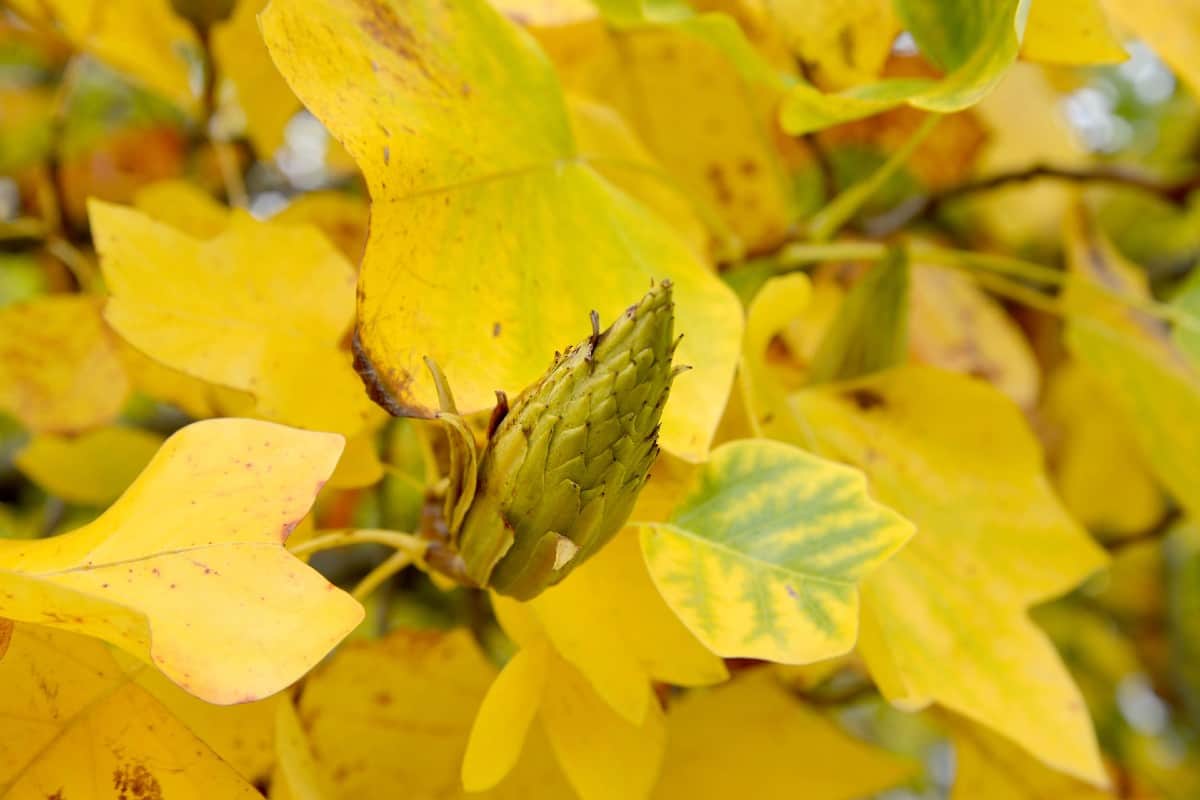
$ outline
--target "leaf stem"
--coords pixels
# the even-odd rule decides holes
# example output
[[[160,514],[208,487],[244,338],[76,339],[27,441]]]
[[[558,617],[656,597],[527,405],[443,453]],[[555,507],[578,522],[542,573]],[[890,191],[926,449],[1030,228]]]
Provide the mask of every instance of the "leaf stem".
[[[368,573],[355,587],[351,593],[354,598],[361,601],[387,580],[414,562],[413,553],[399,549]]]
[[[413,562],[422,558],[428,545],[426,541],[412,534],[382,529],[343,529],[327,532],[288,548],[293,555],[299,557],[330,549],[365,543],[373,543],[386,545],[406,554]]]
[[[941,119],[940,114],[929,114],[905,143],[868,177],[845,190],[812,217],[809,226],[809,238],[812,242],[821,243],[828,241],[845,225],[886,182],[896,174],[933,130]]]

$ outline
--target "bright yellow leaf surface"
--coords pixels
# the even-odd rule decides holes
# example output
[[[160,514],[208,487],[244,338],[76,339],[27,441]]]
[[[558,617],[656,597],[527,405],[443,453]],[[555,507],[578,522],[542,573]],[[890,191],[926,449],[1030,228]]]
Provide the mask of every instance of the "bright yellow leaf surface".
[[[519,760],[530,727],[541,703],[549,657],[548,646],[543,642],[535,642],[513,655],[490,686],[478,711],[471,729],[462,764],[462,783],[467,792],[479,792],[496,786],[513,768]]]
[[[36,432],[73,433],[102,425],[116,418],[129,392],[129,383],[118,356],[117,343],[100,315],[100,298],[80,295],[49,295],[0,309],[0,410],[12,415],[24,426]]]
[[[775,336],[799,316],[805,314],[813,297],[813,286],[807,275],[798,272],[770,279],[761,289],[749,306],[738,380],[752,429],[757,435],[803,445],[808,442],[811,434],[804,430],[802,420],[797,419],[788,409],[785,389],[767,361],[767,351]]]
[[[1194,94],[1200,92],[1200,0],[1103,0],[1103,5],[1113,19],[1135,36],[1146,42],[1178,74]]]
[[[460,766],[474,716],[496,673],[466,630],[448,632],[397,630],[382,640],[351,642],[309,677],[299,704],[299,716],[320,769],[332,787],[332,800],[391,800],[397,797],[467,798],[460,784]],[[520,800],[533,797],[555,800],[572,796],[547,749],[545,738],[534,726],[517,768],[497,788],[469,797]]]
[[[232,211],[217,201],[212,195],[192,182],[181,180],[169,180],[155,183],[138,190],[134,197],[134,206],[154,220],[165,223],[195,238],[206,239],[218,235],[228,227]]]
[[[743,673],[726,686],[692,692],[672,702],[667,715],[667,749],[660,781],[653,796],[657,800],[724,800],[740,796],[760,800],[852,800],[875,795],[903,781],[913,773],[916,765],[852,738],[820,714],[795,701],[769,668],[757,668]]]
[[[246,133],[259,157],[269,161],[284,142],[284,129],[289,120],[301,109],[301,105],[272,62],[259,29],[257,17],[267,4],[267,0],[237,0],[232,15],[225,21],[215,26],[212,32],[212,54],[221,76],[231,81],[235,89],[238,102],[246,118]]]
[[[653,584],[642,557],[636,530],[627,528],[572,577],[521,607],[540,635],[547,636],[555,651],[582,673],[602,699],[631,724],[643,722],[650,699],[647,688],[652,680],[695,686],[720,682],[728,676],[722,661],[696,639],[669,608]],[[495,597],[497,608],[517,606],[516,602]],[[516,637],[523,644],[532,636]],[[504,619],[509,619],[517,612],[509,610]]]
[[[333,796],[327,777],[321,773],[290,698],[283,697],[275,706],[275,740],[278,763],[272,779],[270,796],[272,800],[324,800]]]
[[[174,14],[170,0],[9,0],[9,5],[29,19],[53,24],[73,46],[91,54],[159,94],[189,113],[198,112],[202,52],[192,27]]]
[[[1104,800],[1115,796],[1048,768],[1011,743],[982,727],[960,718],[950,717],[948,723],[955,752],[956,773],[951,800],[1040,800],[1047,797],[1056,800]]]
[[[141,685],[142,678],[152,674],[146,665],[122,662],[100,641],[39,626],[20,624],[16,628],[9,651],[0,663],[0,714],[6,722],[0,730],[0,795],[7,800],[34,800],[107,797],[195,799],[219,797],[251,800],[261,795],[190,730],[186,724]]]
[[[348,439],[341,458],[336,469],[329,479],[329,486],[334,489],[358,488],[375,484],[384,477],[384,469],[376,450],[376,431],[367,430]]]
[[[765,4],[770,16],[793,51],[816,71],[818,77],[837,88],[877,78],[883,67],[899,29],[899,24],[891,0],[830,0],[815,4],[799,0],[766,0]]]
[[[131,344],[162,363],[208,381],[253,394],[257,398],[256,415],[305,428],[354,434],[377,415],[340,344],[354,317],[354,269],[318,231],[306,226],[284,226],[256,221],[245,213],[235,213],[227,231],[208,240],[197,240],[130,209],[93,201],[89,210],[104,273],[111,295],[104,317]]]
[[[162,443],[163,437],[145,430],[112,425],[73,437],[39,434],[14,456],[14,465],[47,492],[68,502],[104,506],[117,498],[144,468]]]
[[[606,322],[643,295],[652,278],[674,280],[678,331],[686,334],[676,357],[696,370],[676,383],[663,419],[662,442],[669,450],[693,459],[702,458],[725,403],[741,330],[741,313],[736,299],[668,225],[601,177],[576,151],[558,79],[535,45],[482,0],[441,5],[425,0],[397,6],[374,0],[349,8],[328,1],[273,0],[261,19],[268,48],[294,90],[354,156],[367,179],[373,201],[370,237],[361,270],[358,337],[375,379],[395,407],[429,409],[436,396],[421,359],[429,355],[441,365],[464,412],[491,407],[496,389],[518,392],[546,369],[555,351],[585,337],[592,309]],[[442,46],[449,36],[457,42],[453,51]]]
[[[1194,423],[1200,416],[1200,370],[1175,345],[1166,324],[1098,292],[1098,288],[1143,301],[1149,297],[1145,276],[1139,269],[1125,260],[1081,211],[1068,217],[1066,232],[1068,260],[1071,274],[1079,279],[1068,286],[1067,303],[1073,311],[1067,330],[1068,348],[1100,381],[1136,436],[1144,456],[1163,485],[1193,517],[1200,518],[1200,430]],[[1191,318],[1190,325],[1200,326],[1200,321]]]
[[[1115,36],[1104,10],[1105,0],[1034,0],[1030,8],[1021,50],[1024,57],[1045,63],[1064,64],[1084,64],[1120,62],[1128,58],[1119,39]]]
[[[281,547],[334,467],[341,449],[341,438],[251,420],[225,419],[194,423],[172,436],[126,493],[94,522],[65,535],[30,541],[0,541],[0,614],[13,619],[45,624],[102,638],[155,665],[180,687],[213,703],[247,702],[274,693],[304,673],[360,622],[361,606]]]
[[[727,443],[718,447],[668,521],[642,527],[642,547],[651,576],[662,595],[691,631],[714,652],[726,657],[747,657],[786,663],[807,663],[842,654],[854,646],[858,622],[858,583],[899,549],[913,533],[912,524],[890,509],[871,501],[862,473],[783,443],[761,439]]]
[[[1038,398],[1040,375],[1032,350],[1019,327],[1003,308],[966,275],[947,268],[915,264],[912,269],[908,336],[910,355],[914,361],[985,379],[1003,392],[1023,408],[1032,408]]]
[[[723,48],[696,29],[672,25],[646,26],[625,30],[611,28],[599,22],[536,32],[567,88],[617,110],[664,167],[670,181],[698,204],[705,220],[723,239],[732,233],[743,250],[758,251],[777,245],[797,216],[790,181],[779,150],[774,115],[782,90],[773,83],[748,80]],[[610,163],[612,172],[629,170],[627,165],[597,157],[597,167]],[[591,156],[585,142],[579,141],[581,154]]]
[[[1058,493],[1076,518],[1091,530],[1116,536],[1140,533],[1152,527],[1166,511],[1165,499],[1129,426],[1100,383],[1081,363],[1071,361],[1061,365],[1051,377],[1042,409],[1042,416],[1051,429],[1051,467]]]
[[[866,470],[873,494],[912,519],[918,532],[909,545],[863,582],[863,624],[859,646],[884,695],[908,707],[936,701],[998,730],[1056,768],[1098,783],[1105,780],[1090,720],[1079,693],[1048,639],[1025,615],[1029,606],[1064,593],[1104,565],[1107,558],[1060,506],[1043,471],[1042,454],[1015,404],[985,383],[925,367],[903,367],[857,382],[812,389],[793,396],[792,404],[818,438],[820,452]]]
[[[565,661],[552,655],[540,709],[543,725],[562,770],[581,800],[626,800],[648,796],[657,779],[666,743],[666,734],[662,711],[656,701],[650,703],[641,724],[633,724],[618,714],[598,696],[581,673]],[[647,685],[644,690],[649,698],[651,690]]]
[[[369,212],[367,202],[362,197],[334,191],[318,191],[304,194],[294,199],[287,207],[271,218],[272,222],[290,225],[311,225],[321,230],[356,268],[362,258],[367,238]]]

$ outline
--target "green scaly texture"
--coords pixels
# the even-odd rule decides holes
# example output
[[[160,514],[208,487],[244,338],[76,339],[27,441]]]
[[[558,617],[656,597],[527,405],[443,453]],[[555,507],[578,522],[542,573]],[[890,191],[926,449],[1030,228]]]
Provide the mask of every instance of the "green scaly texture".
[[[612,538],[627,520],[658,451],[658,426],[674,374],[670,363],[674,351],[672,286],[664,280],[626,311],[604,332],[595,334],[557,357],[547,373],[517,400],[491,436],[480,462],[477,492],[458,534],[457,546],[468,576],[480,585],[520,599],[529,599],[562,579]]]

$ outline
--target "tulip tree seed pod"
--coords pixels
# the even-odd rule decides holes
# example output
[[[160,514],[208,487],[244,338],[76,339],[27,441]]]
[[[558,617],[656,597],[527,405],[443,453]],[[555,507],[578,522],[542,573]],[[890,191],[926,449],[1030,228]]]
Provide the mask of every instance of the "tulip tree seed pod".
[[[593,311],[593,335],[556,357],[547,373],[517,399],[495,427],[479,462],[476,492],[454,537],[456,549],[469,580],[522,600],[530,598],[556,583],[606,543],[626,522],[658,451],[657,436],[663,408],[676,370],[670,365],[677,342],[673,337],[672,284],[664,279],[602,333]]]

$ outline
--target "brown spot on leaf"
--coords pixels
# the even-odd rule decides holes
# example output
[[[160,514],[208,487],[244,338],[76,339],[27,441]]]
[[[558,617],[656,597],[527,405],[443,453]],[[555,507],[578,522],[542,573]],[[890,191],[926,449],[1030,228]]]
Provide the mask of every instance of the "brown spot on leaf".
[[[126,764],[113,772],[113,784],[116,791],[118,800],[164,800],[161,786],[152,773],[142,764]]]
[[[854,403],[859,410],[865,411],[869,411],[873,409],[886,406],[886,400],[883,395],[871,389],[862,388],[847,391],[843,393],[844,397]]]
[[[407,396],[413,379],[407,372],[399,380],[389,381],[382,375],[370,357],[362,343],[360,331],[356,328],[351,344],[354,357],[353,366],[362,381],[370,399],[393,416],[427,419],[435,419],[435,414],[429,409],[402,401],[401,397]]]

